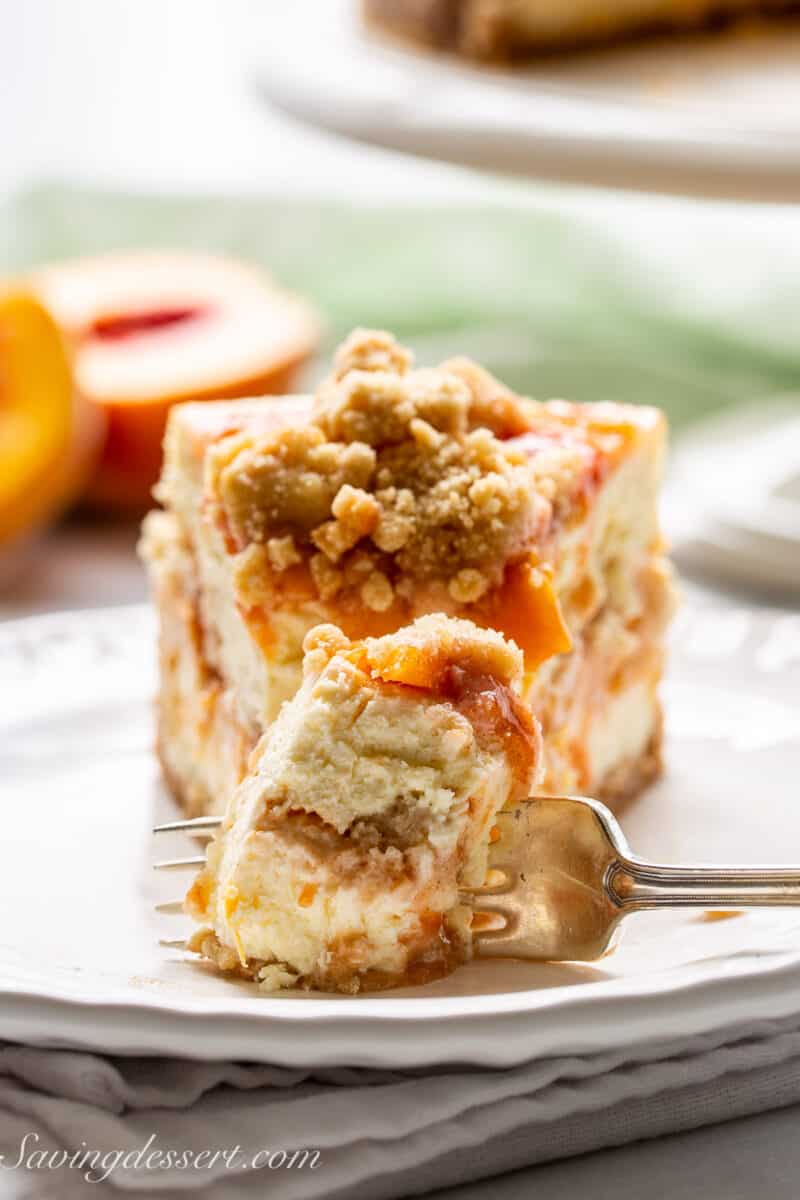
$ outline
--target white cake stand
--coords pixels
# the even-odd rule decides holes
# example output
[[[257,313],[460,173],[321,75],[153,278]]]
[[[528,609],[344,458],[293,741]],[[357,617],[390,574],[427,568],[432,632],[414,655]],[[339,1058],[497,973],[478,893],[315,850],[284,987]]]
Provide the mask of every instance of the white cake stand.
[[[525,176],[647,190],[758,200],[800,199],[800,21],[767,23],[700,37],[665,38],[624,47],[554,58],[511,70],[475,67],[369,33],[359,25],[357,0],[294,0],[281,8],[279,23],[270,4],[254,6],[253,46],[260,85],[273,104],[311,124],[365,142],[446,161]]]

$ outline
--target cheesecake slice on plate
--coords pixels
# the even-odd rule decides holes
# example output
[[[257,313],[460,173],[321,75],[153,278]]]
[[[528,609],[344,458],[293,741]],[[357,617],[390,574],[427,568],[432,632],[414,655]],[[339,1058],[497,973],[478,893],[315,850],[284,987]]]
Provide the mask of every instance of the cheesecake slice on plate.
[[[165,507],[146,522],[142,548],[150,566],[160,620],[159,750],[167,779],[189,813],[221,812],[245,770],[248,754],[301,684],[303,639],[315,625],[332,623],[354,642],[393,633],[425,614],[443,613],[504,634],[523,654],[522,694],[541,722],[545,738],[544,787],[555,792],[585,791],[612,803],[636,794],[660,770],[661,714],[658,691],[673,590],[656,513],[666,429],[661,413],[645,407],[523,400],[466,358],[419,370],[389,334],[357,330],[339,350],[332,372],[314,396],[182,405],[171,411],[159,497]]]
[[[449,971],[470,956],[470,910],[459,903],[459,888],[483,883],[495,813],[527,795],[536,782],[542,757],[539,726],[521,700],[523,654],[498,633],[461,620],[430,614],[393,634],[352,642],[334,625],[319,626],[306,635],[302,685],[254,749],[247,774],[230,801],[222,828],[207,852],[207,864],[187,896],[187,911],[203,925],[189,945],[222,968],[258,980],[265,990],[294,985],[349,992],[422,982]]]

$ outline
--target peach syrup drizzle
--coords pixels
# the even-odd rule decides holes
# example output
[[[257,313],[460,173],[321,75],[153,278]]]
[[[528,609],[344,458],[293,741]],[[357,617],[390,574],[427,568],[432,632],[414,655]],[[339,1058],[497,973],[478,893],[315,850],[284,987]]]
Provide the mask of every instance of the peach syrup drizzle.
[[[514,783],[514,800],[527,796],[527,786],[537,751],[537,741],[534,721],[530,712],[513,691],[490,676],[451,665],[445,672],[437,690],[467,717],[480,740],[502,744],[510,766]]]

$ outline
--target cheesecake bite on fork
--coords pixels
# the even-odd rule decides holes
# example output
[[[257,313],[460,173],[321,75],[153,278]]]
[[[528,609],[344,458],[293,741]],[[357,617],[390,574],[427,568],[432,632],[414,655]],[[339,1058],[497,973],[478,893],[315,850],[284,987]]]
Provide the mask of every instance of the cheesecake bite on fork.
[[[266,990],[295,985],[350,993],[426,981],[444,974],[471,956],[472,911],[462,892],[483,886],[498,812],[528,795],[541,771],[541,736],[537,722],[519,697],[523,670],[522,653],[497,632],[441,615],[428,615],[393,634],[352,642],[333,626],[320,626],[305,637],[304,682],[256,747],[186,899],[186,909],[200,926],[188,946],[224,970],[255,979]]]

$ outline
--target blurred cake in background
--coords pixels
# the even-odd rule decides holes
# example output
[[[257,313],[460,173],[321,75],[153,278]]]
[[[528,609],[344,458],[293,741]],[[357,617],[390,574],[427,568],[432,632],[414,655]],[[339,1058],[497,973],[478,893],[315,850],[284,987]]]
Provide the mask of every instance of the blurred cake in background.
[[[303,638],[317,623],[332,622],[350,638],[381,637],[428,613],[445,613],[501,632],[518,646],[524,657],[523,695],[542,723],[545,741],[545,786],[555,792],[586,791],[614,803],[636,794],[660,770],[661,712],[658,694],[673,587],[658,525],[657,504],[666,429],[663,415],[651,408],[605,404],[538,403],[520,398],[468,359],[452,360],[435,369],[413,369],[409,353],[387,334],[359,330],[339,349],[332,373],[315,395],[179,406],[170,415],[159,496],[166,509],[147,518],[143,540],[161,622],[159,744],[166,775],[184,806],[192,812],[221,811],[243,771],[249,751],[301,683]],[[426,686],[425,662],[417,660],[418,685]]]
[[[391,31],[437,47],[446,48],[476,59],[505,59],[587,45],[638,34],[697,28],[716,21],[754,13],[778,13],[800,8],[799,0],[363,0],[363,10],[368,21]]]
[[[168,409],[175,401],[282,392],[290,388],[299,369],[316,347],[319,332],[316,316],[305,302],[279,288],[266,273],[231,260],[186,252],[126,252],[53,264],[35,272],[28,282],[59,323],[72,350],[77,388],[82,397],[102,413],[107,429],[101,462],[87,494],[90,502],[105,509],[140,510],[146,508],[161,466],[161,448]]]

